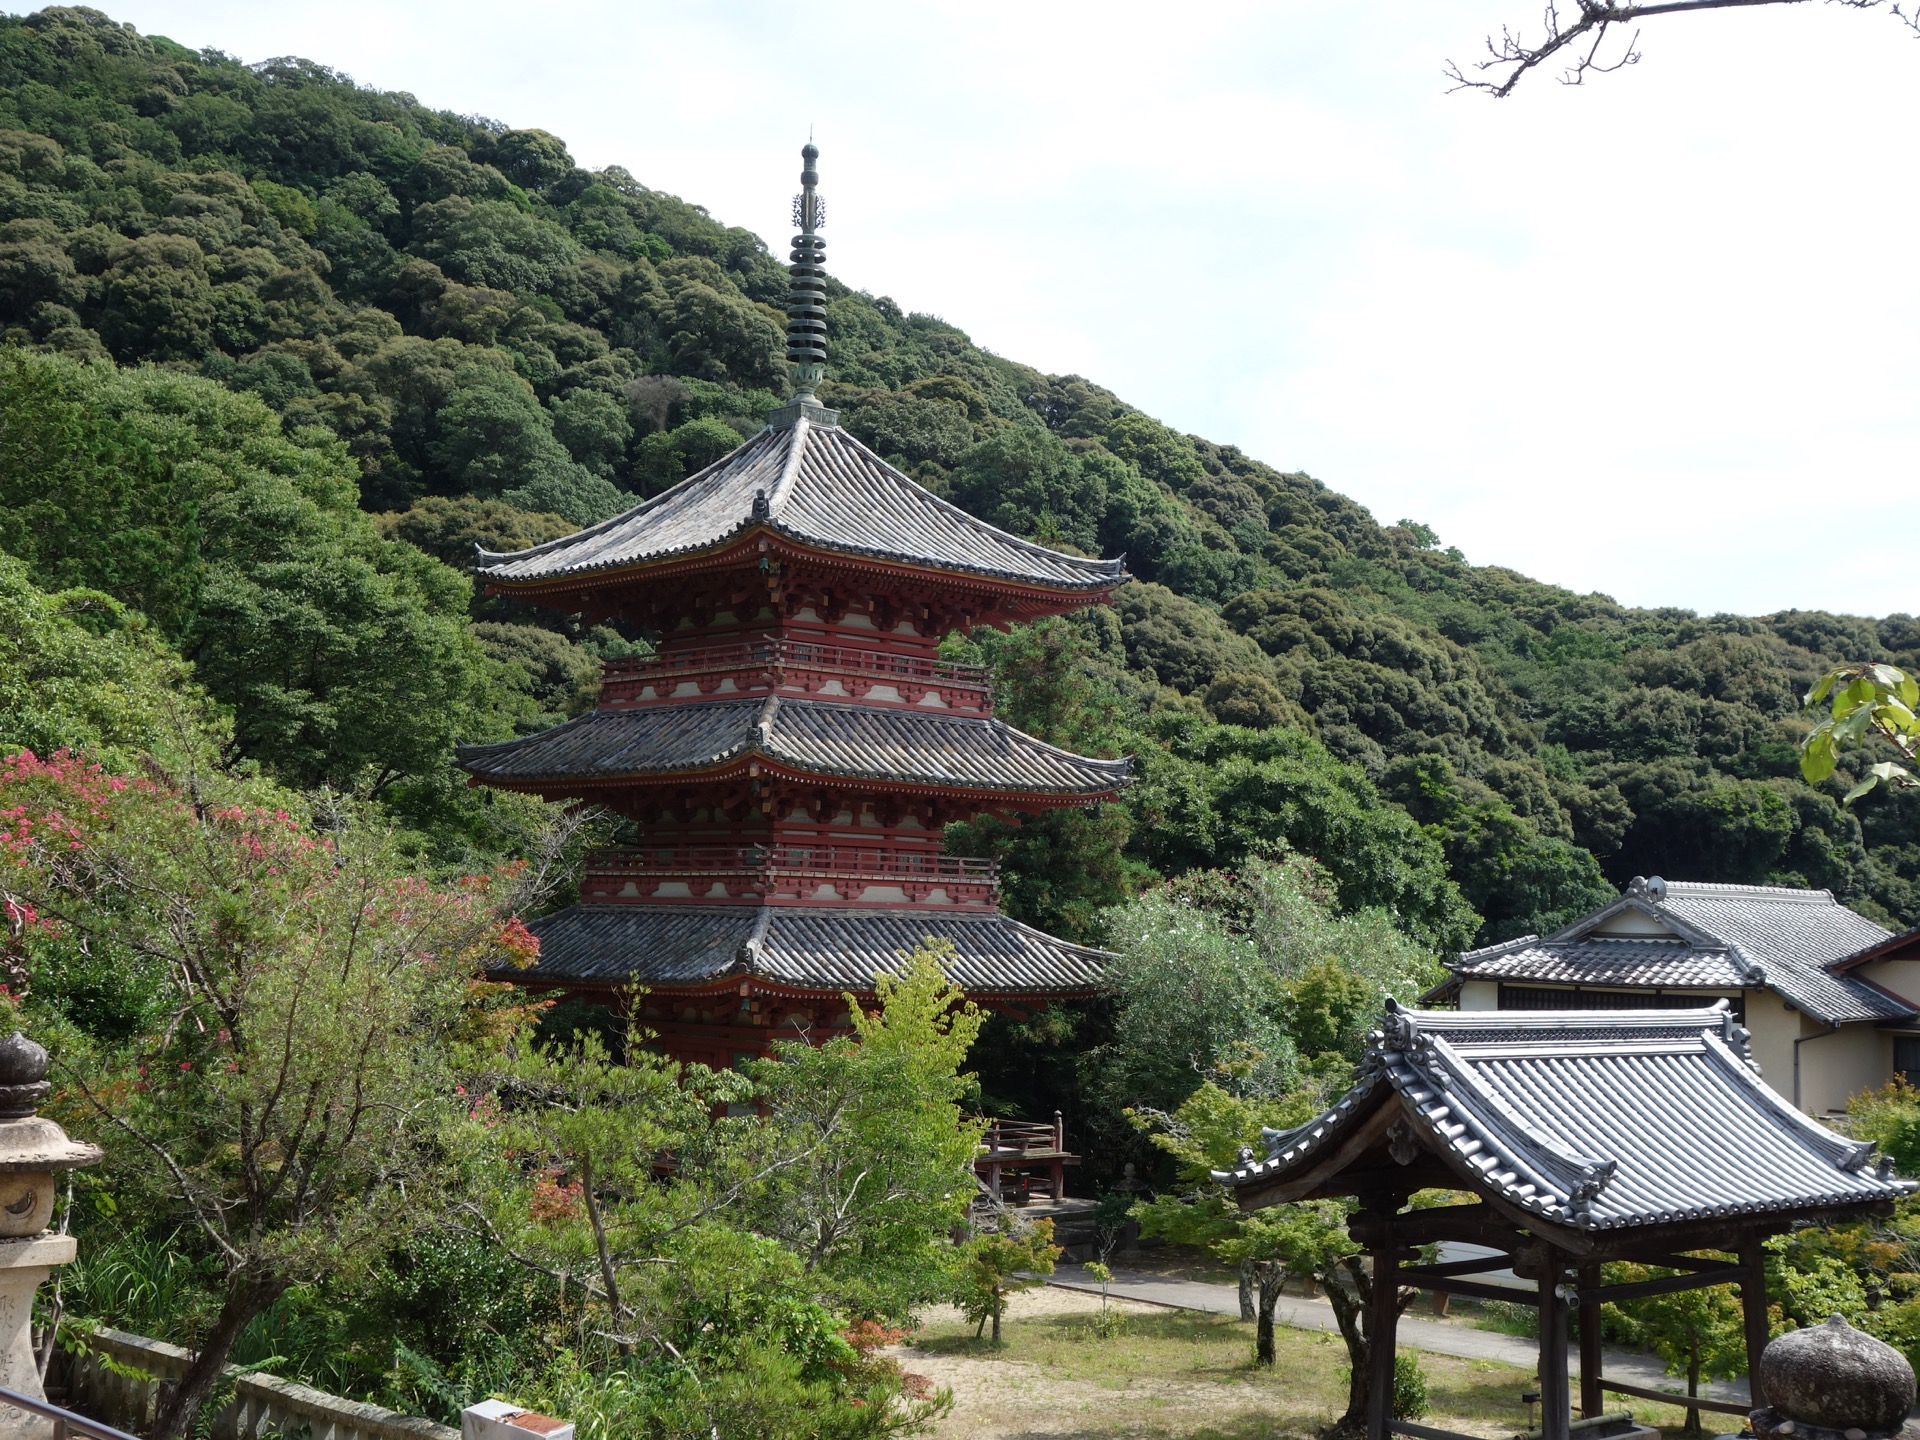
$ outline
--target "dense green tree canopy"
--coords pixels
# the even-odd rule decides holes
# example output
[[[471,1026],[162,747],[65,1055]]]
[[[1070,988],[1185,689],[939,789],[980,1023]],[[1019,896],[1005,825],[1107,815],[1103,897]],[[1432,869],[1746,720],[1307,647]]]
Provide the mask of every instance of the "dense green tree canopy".
[[[469,581],[413,546],[383,539],[371,517],[356,506],[353,466],[338,441],[322,430],[286,434],[264,403],[194,376],[13,351],[0,354],[0,517],[6,544],[41,586],[89,585],[152,617],[193,663],[196,679],[233,712],[236,738],[246,752],[292,784],[374,788],[441,766],[453,741],[490,727],[487,658],[465,627]]]
[[[299,60],[248,66],[140,34],[90,9],[56,8],[0,21],[0,333],[26,353],[8,358],[0,423],[0,541],[44,588],[92,587],[138,609],[191,657],[251,753],[298,782],[413,770],[444,755],[446,742],[567,712],[575,675],[639,640],[479,598],[471,619],[552,633],[457,635],[454,576],[401,559],[408,545],[461,569],[474,541],[505,549],[614,513],[722,456],[778,400],[784,273],[761,240],[616,168],[585,170],[555,135],[439,112]],[[1384,905],[1436,942],[1545,929],[1635,872],[1822,885],[1885,921],[1920,920],[1919,798],[1879,792],[1843,812],[1844,766],[1813,792],[1795,789],[1800,691],[1836,662],[1920,663],[1920,622],[1791,612],[1760,619],[1632,609],[1471,563],[1416,520],[1386,526],[1320,482],[1159,423],[1082,377],[1045,375],[978,348],[954,325],[829,281],[829,402],[859,438],[950,499],[1006,528],[1087,553],[1125,554],[1136,577],[1070,668],[1103,697],[1101,719],[1052,727],[1016,698],[1008,713],[1062,742],[1139,755],[1142,780],[1123,811],[955,838],[1003,855],[1016,914],[1090,935],[1093,915],[1153,873],[1225,862],[1274,842],[1325,850],[1349,905]],[[341,677],[386,645],[410,657],[418,681]],[[282,624],[304,639],[311,662],[269,653],[263,637]],[[379,694],[411,733],[351,723]],[[387,516],[388,548],[349,514],[355,489],[362,509]],[[987,642],[1013,682],[1030,651]],[[287,525],[281,546],[235,533],[268,522]]]

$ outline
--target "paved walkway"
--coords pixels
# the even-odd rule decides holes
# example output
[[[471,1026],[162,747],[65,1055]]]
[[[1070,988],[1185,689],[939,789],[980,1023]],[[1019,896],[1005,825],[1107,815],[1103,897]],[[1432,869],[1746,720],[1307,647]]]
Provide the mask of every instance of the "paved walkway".
[[[1537,1342],[1469,1326],[1403,1313],[1397,1331],[1400,1343],[1428,1352],[1466,1358],[1493,1360],[1533,1370],[1538,1362]],[[1146,1272],[1115,1269],[1110,1291],[1114,1296],[1165,1307],[1236,1316],[1239,1312],[1237,1286],[1171,1279]],[[1684,1382],[1667,1375],[1659,1361],[1647,1354],[1608,1348],[1603,1351],[1603,1373],[1628,1383],[1666,1390],[1684,1389]],[[1338,1326],[1327,1300],[1283,1294],[1275,1311],[1276,1322],[1295,1328],[1337,1332]],[[1077,1265],[1059,1265],[1048,1283],[1066,1289],[1099,1294],[1102,1286]],[[1709,1384],[1703,1392],[1712,1398],[1743,1402],[1748,1398],[1745,1379]],[[1578,1353],[1570,1356],[1575,1375],[1578,1370]],[[1633,1403],[1628,1397],[1615,1397],[1623,1407]]]

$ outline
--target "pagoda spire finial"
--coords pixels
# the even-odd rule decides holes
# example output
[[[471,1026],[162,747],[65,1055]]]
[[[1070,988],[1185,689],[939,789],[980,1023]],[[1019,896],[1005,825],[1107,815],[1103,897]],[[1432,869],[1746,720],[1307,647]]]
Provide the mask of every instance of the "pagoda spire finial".
[[[814,393],[824,376],[826,340],[825,242],[817,233],[824,222],[824,204],[817,190],[819,177],[816,165],[819,153],[811,138],[802,150],[801,191],[793,200],[793,220],[801,232],[792,239],[787,328],[787,358],[795,389],[788,409],[817,403]]]

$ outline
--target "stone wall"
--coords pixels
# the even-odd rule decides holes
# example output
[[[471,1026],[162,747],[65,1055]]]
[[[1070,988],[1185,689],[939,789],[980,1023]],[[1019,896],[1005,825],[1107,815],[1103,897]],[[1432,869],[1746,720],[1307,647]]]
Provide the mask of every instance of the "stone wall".
[[[458,1429],[334,1396],[263,1373],[238,1378],[233,1398],[211,1426],[211,1440],[260,1440],[282,1435],[293,1440],[461,1440]],[[192,1354],[177,1345],[102,1327],[89,1338],[90,1353],[56,1356],[57,1375],[65,1382],[68,1407],[134,1432],[143,1432],[151,1422],[161,1383],[183,1377]],[[152,1378],[136,1378],[114,1373],[103,1357]]]

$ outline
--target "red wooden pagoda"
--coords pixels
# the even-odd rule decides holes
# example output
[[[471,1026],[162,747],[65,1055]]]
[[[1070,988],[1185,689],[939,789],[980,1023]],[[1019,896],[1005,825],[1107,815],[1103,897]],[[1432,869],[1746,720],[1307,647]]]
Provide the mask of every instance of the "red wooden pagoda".
[[[673,1057],[724,1067],[784,1036],[836,1034],[846,1027],[845,993],[871,997],[875,978],[929,938],[952,941],[951,976],[983,1005],[1026,1010],[1097,988],[1103,956],[1001,916],[993,863],[944,854],[943,826],[985,813],[1003,816],[1112,800],[1126,782],[1128,762],[1073,756],[995,720],[984,671],[940,661],[936,648],[946,633],[1064,613],[1105,598],[1126,577],[1120,563],[1063,555],[995,529],[925,491],[852,437],[813,395],[825,362],[823,259],[812,145],[796,205],[788,352],[798,392],[752,440],[671,490],[607,522],[527,551],[480,556],[490,589],[653,636],[654,657],[607,667],[597,710],[545,733],[460,751],[476,783],[603,805],[639,822],[640,846],[590,857],[578,904],[534,923],[542,956],[520,982],[615,1001],[630,985],[644,987],[640,1016]]]

